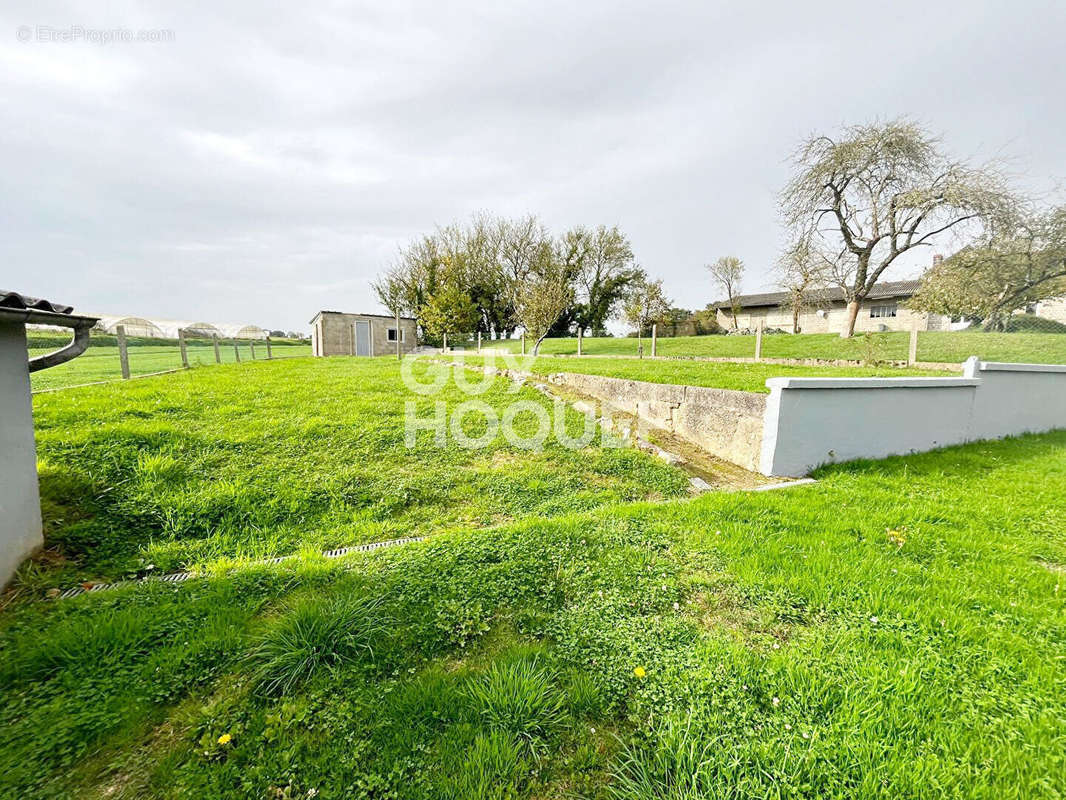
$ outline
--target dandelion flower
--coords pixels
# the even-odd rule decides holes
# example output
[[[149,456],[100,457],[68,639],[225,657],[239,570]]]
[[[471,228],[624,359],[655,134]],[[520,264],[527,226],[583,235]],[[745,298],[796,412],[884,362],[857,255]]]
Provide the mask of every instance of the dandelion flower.
[[[646,672],[645,668],[641,666],[637,666],[633,671],[635,676],[642,679],[646,677]]]
[[[217,740],[219,745],[225,745],[229,743],[232,739],[231,733],[223,733]]]

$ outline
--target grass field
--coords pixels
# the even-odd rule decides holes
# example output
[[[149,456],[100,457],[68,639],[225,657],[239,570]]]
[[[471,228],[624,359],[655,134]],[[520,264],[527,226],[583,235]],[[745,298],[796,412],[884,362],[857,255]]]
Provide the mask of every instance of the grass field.
[[[115,336],[94,334],[86,351],[72,361],[31,375],[31,383],[34,391],[121,379],[121,365]],[[182,368],[179,344],[175,341],[130,339],[128,350],[130,372],[133,377]],[[189,339],[187,343],[187,355],[191,367],[216,365],[213,343],[208,340]],[[29,357],[43,355],[64,346],[70,337],[60,335],[35,333],[29,337]],[[252,345],[247,341],[227,341],[219,344],[219,356],[222,363],[253,360]],[[274,358],[311,355],[311,344],[289,340],[272,342],[271,353]],[[254,355],[256,359],[266,359],[265,342],[256,342]]]
[[[13,601],[0,616],[0,795],[13,797],[484,798],[594,797],[631,800],[790,797],[1062,797],[1066,774],[1066,431],[820,470],[817,485],[775,493],[707,493],[694,500],[640,501],[681,495],[678,473],[627,449],[532,453],[500,447],[481,452],[398,447],[396,365],[331,358],[232,366],[35,397],[49,542],[63,551],[23,575],[31,592],[78,574],[115,575],[152,561],[166,565],[435,531],[429,541],[328,562],[312,556],[270,568],[239,563],[183,585],[151,584],[55,602]],[[498,406],[505,386],[482,395]]]
[[[993,333],[978,331],[939,332],[920,332],[918,342],[918,361],[960,363],[973,354],[988,361],[1047,363],[1066,363],[1066,333]],[[765,335],[763,341],[763,358],[780,358],[876,361],[907,360],[909,332],[888,332],[859,335],[851,339],[841,339],[837,334]],[[712,336],[660,338],[657,343],[657,355],[679,357],[754,357],[755,336]],[[633,337],[588,338],[583,339],[582,351],[586,355],[637,355],[638,341]],[[542,354],[577,354],[577,338],[545,339],[541,347]],[[520,340],[484,341],[483,346],[500,348],[513,352],[521,352]],[[650,340],[644,339],[644,355],[650,354]]]
[[[766,380],[773,377],[860,377],[883,376],[895,377],[932,376],[946,377],[954,374],[949,372],[887,367],[820,367],[762,364],[742,364],[717,362],[609,357],[555,358],[548,356],[519,358],[507,361],[502,357],[468,354],[464,353],[455,359],[473,365],[489,363],[499,368],[513,368],[543,375],[559,372],[569,372],[617,377],[659,383],[669,383],[767,393]]]

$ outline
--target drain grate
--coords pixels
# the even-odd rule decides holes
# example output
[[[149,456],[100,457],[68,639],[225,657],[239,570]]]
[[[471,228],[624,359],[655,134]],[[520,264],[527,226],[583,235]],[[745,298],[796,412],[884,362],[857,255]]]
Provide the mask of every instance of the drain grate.
[[[115,589],[126,586],[151,582],[181,583],[198,576],[199,573],[186,571],[158,576],[150,576],[138,579],[126,580],[109,583],[101,583],[70,588],[57,595],[55,599],[67,599],[83,594]],[[337,558],[356,552],[368,552],[377,549],[424,541],[426,537],[420,536],[374,542],[329,550],[320,554],[326,558]],[[253,561],[252,564],[260,565],[279,564],[297,558],[297,554]]]

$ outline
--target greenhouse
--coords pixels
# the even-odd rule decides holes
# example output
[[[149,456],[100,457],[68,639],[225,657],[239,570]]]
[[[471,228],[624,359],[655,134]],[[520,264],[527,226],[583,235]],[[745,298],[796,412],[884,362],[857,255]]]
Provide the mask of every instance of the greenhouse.
[[[180,331],[184,331],[186,337],[201,338],[244,339],[265,339],[268,335],[268,331],[256,325],[216,323],[202,321],[153,319],[134,316],[100,315],[100,320],[95,327],[101,331],[114,334],[121,325],[127,336],[170,339],[177,339]]]

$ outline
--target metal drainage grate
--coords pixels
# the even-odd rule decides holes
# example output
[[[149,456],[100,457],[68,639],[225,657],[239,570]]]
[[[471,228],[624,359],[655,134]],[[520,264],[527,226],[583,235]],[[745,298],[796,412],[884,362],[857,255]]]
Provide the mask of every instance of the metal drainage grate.
[[[83,594],[115,589],[126,586],[150,582],[181,583],[198,576],[198,572],[182,572],[107,583],[93,584],[89,587],[79,586],[70,588],[57,595],[55,599],[67,599]],[[382,548],[424,541],[425,536],[382,541],[356,545],[325,551],[320,554],[326,558],[337,558],[356,552],[367,552]],[[254,561],[253,565],[279,564],[298,557],[295,554]]]

